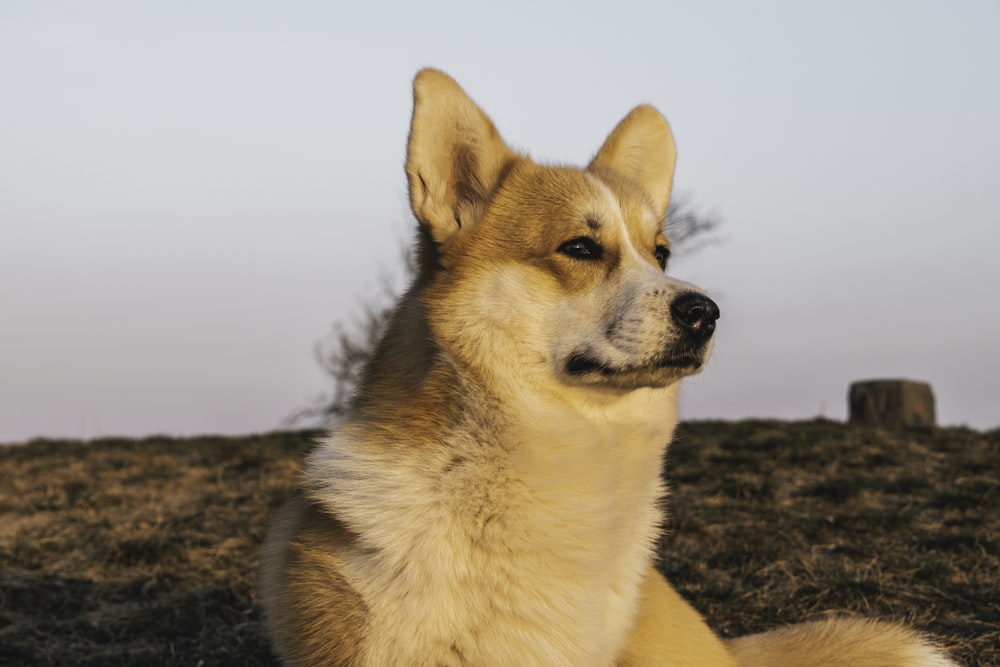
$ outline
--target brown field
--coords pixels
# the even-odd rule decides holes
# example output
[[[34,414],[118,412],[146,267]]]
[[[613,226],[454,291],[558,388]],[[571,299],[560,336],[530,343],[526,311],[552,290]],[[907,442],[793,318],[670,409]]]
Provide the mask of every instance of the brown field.
[[[883,430],[824,421],[691,422],[681,427],[665,471],[673,490],[660,566],[721,634],[734,635],[840,611],[903,620],[942,638],[965,665],[1000,665],[1000,430],[984,433],[961,429],[926,431]],[[0,447],[0,665],[275,665],[262,626],[254,579],[269,513],[281,503],[294,482],[297,461],[313,433],[297,432],[234,438],[56,441],[39,440],[23,446]]]

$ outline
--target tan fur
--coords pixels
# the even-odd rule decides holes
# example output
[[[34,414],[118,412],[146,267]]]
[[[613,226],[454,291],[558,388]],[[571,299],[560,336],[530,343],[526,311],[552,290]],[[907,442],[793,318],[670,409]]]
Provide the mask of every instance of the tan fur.
[[[366,612],[364,603],[340,575],[339,547],[350,539],[342,524],[301,497],[295,497],[288,502],[276,518],[264,550],[264,559],[274,565],[264,569],[260,582],[261,594],[270,604],[268,620],[278,651],[291,664],[356,665],[364,638]]]
[[[301,495],[291,499],[276,519],[264,548],[261,595],[275,647],[288,665],[694,665],[701,666],[825,664],[879,665],[940,666],[951,664],[917,635],[891,625],[843,621],[806,625],[726,643],[715,637],[697,612],[652,568],[652,549],[659,529],[662,458],[675,426],[678,383],[700,369],[710,351],[715,307],[694,287],[662,273],[666,244],[662,222],[669,200],[676,151],[668,123],[653,107],[638,106],[614,129],[586,169],[544,166],[508,148],[490,120],[447,74],[428,69],[417,75],[406,168],[412,207],[419,222],[418,276],[400,301],[369,364],[347,419],[312,451],[305,464]],[[678,314],[681,302],[693,298],[701,304],[693,321]]]
[[[921,635],[901,626],[865,619],[836,618],[791,626],[766,633],[739,638],[728,642],[729,647],[743,665],[779,664],[783,667],[813,667],[818,664],[830,667],[897,667],[901,665],[925,665],[929,667],[949,667],[955,665],[945,653],[929,644]]]
[[[645,580],[637,617],[625,650],[618,662],[619,667],[640,667],[646,665],[668,665],[710,667],[737,667],[737,661],[721,640],[716,637],[702,618],[666,581],[657,571],[650,567]]]

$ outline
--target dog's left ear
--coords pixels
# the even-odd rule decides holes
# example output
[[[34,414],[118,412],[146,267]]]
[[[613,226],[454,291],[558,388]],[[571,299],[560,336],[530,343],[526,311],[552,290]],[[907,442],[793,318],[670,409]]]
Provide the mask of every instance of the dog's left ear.
[[[654,107],[642,105],[632,110],[613,130],[588,166],[591,171],[609,170],[636,182],[647,193],[660,218],[665,215],[669,201],[676,158],[675,144],[668,122]]]
[[[427,227],[436,242],[443,243],[461,228],[474,226],[480,219],[487,203],[515,155],[506,145],[488,116],[475,104],[452,78],[438,70],[424,69],[414,79],[414,107],[409,138],[406,168],[412,210],[419,221]]]

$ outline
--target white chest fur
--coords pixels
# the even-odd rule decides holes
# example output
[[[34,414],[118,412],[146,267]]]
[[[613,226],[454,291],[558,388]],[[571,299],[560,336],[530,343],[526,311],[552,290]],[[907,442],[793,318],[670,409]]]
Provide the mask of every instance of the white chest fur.
[[[361,538],[345,557],[345,575],[368,605],[373,641],[367,648],[368,664],[487,665],[610,665],[625,642],[659,522],[660,461],[672,427],[673,414],[658,414],[653,428],[641,417],[637,424],[601,423],[558,415],[538,415],[485,441],[480,428],[459,429],[434,446],[365,441],[335,435],[311,457],[307,470],[316,498],[334,510]]]

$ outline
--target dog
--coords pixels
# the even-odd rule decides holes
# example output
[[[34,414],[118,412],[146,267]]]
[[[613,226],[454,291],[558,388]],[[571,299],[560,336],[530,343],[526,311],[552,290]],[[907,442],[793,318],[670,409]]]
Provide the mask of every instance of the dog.
[[[654,547],[661,525],[662,461],[676,423],[678,383],[704,366],[711,349],[720,309],[701,289],[665,274],[671,247],[663,232],[675,165],[675,144],[667,120],[651,106],[637,106],[616,126],[586,168],[541,165],[508,147],[489,118],[448,75],[430,68],[417,74],[406,164],[410,202],[418,224],[416,275],[375,348],[345,420],[306,457],[299,492],[279,512],[265,542],[259,593],[276,650],[287,665],[718,666],[753,665],[950,666],[950,658],[917,633],[885,623],[844,619],[804,624],[734,640],[723,641],[653,567]]]

